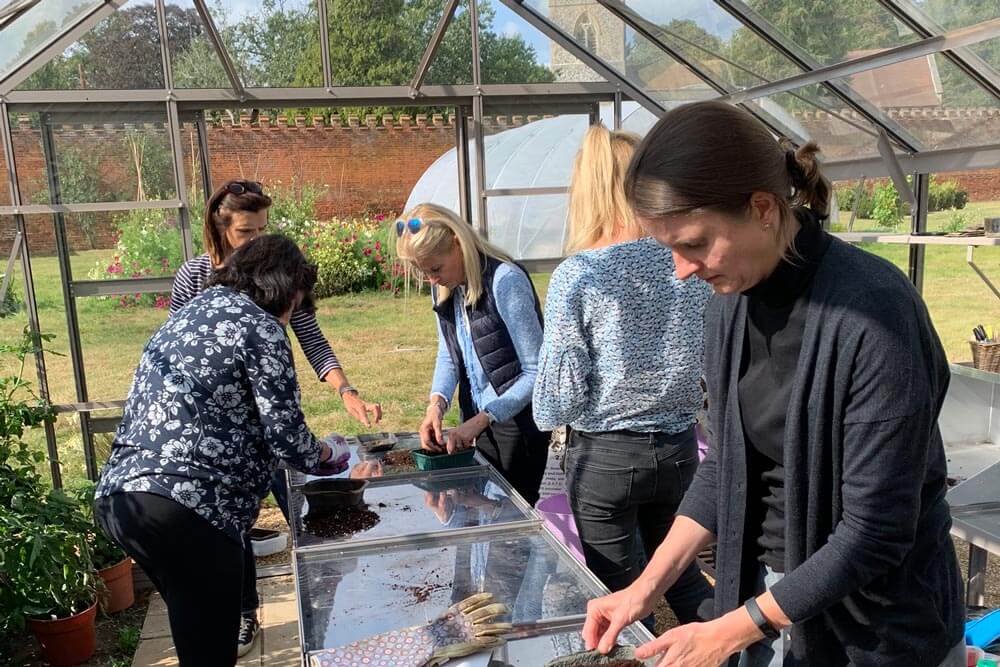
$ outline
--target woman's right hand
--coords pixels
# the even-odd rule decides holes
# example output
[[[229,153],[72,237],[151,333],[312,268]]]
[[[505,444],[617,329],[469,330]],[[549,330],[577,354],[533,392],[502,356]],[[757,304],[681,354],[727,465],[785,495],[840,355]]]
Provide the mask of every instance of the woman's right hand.
[[[587,617],[582,633],[587,650],[596,649],[605,655],[615,646],[618,635],[627,626],[648,616],[655,608],[657,597],[654,587],[640,579],[627,588],[603,597],[591,600],[587,606]]]
[[[419,432],[422,449],[439,452],[446,450],[442,430],[442,425],[444,410],[440,403],[436,401],[432,401],[428,406],[424,419],[420,426]]]

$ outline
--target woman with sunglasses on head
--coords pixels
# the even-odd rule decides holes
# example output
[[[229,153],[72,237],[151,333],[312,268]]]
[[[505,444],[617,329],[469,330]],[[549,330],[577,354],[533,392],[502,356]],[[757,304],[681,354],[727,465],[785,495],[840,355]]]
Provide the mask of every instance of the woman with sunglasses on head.
[[[539,431],[533,419],[531,399],[542,335],[541,307],[528,274],[504,252],[480,238],[469,224],[444,207],[421,203],[397,221],[397,256],[424,275],[432,286],[433,307],[437,317],[439,345],[429,404],[420,429],[421,445],[428,450],[451,452],[476,445],[478,450],[531,505],[537,501],[548,453],[549,433]],[[449,408],[457,387],[462,424],[450,431],[446,440],[442,435],[442,418]]]
[[[546,327],[533,399],[536,423],[544,430],[569,425],[564,465],[569,498],[588,566],[612,592],[623,589],[635,580],[641,568],[636,535],[649,559],[668,532],[682,498],[694,476],[698,461],[695,419],[703,398],[699,382],[702,373],[704,312],[711,290],[702,280],[680,281],[674,277],[671,251],[646,235],[625,200],[624,178],[639,136],[596,126],[588,130],[574,164],[569,200],[567,257],[552,274],[545,306]],[[693,561],[665,595],[680,622],[697,622],[699,606],[712,596],[712,589]]]
[[[223,266],[235,250],[264,233],[267,225],[267,214],[273,200],[263,192],[260,182],[245,180],[230,180],[215,191],[206,204],[203,234],[205,253],[186,262],[177,270],[171,294],[170,315],[174,315],[203,290],[213,271]],[[352,386],[317,322],[314,310],[296,310],[291,316],[290,325],[311,366],[321,381],[338,391],[349,414],[367,427],[381,419],[381,406],[360,399],[358,390]],[[239,635],[240,656],[250,650],[258,630],[257,611],[259,600],[256,589],[255,561],[251,540],[246,536],[246,580],[244,619]],[[280,469],[275,471],[271,489],[286,520],[288,516],[285,471]]]
[[[707,309],[705,368],[711,412],[712,448],[697,472],[668,535],[636,582],[622,591],[590,602],[584,630],[585,643],[607,653],[622,627],[649,614],[659,597],[704,547],[717,540],[715,620],[674,628],[635,652],[644,659],[662,653],[661,666],[770,665],[965,665],[964,603],[946,496],[947,467],[938,420],[950,377],[945,355],[920,295],[895,265],[831,236],[821,228],[830,203],[831,184],[821,173],[815,142],[794,149],[777,141],[766,127],[742,109],[722,102],[701,102],[672,109],[652,129],[637,150],[626,178],[626,196],[648,233],[672,249],[678,278],[700,277],[717,292]]]

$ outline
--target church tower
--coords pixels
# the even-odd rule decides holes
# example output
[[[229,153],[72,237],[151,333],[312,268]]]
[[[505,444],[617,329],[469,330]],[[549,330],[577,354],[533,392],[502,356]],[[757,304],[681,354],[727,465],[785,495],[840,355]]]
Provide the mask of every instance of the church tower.
[[[577,43],[596,55],[618,71],[625,72],[625,25],[593,0],[548,0],[548,15],[552,22],[574,38]],[[560,46],[551,42],[551,68],[559,82],[597,81],[602,80],[600,76]]]

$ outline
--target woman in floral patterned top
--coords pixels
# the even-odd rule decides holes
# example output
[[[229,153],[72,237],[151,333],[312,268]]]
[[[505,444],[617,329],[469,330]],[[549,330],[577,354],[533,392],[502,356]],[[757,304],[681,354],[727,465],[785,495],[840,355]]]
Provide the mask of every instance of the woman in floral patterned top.
[[[294,308],[310,308],[315,272],[292,241],[280,236],[263,236],[241,247],[213,277],[210,286],[164,324],[145,347],[97,493],[97,514],[103,527],[146,572],[166,601],[175,646],[181,665],[235,665],[236,637],[240,616],[244,533],[252,526],[278,460],[313,474],[338,473],[347,462],[314,437],[307,426],[299,404],[299,388],[285,327]]]

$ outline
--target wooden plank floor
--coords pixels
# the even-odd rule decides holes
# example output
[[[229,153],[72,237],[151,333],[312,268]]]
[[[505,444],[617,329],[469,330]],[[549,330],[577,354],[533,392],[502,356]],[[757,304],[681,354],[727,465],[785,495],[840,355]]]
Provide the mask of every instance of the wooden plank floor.
[[[262,606],[259,613],[261,631],[251,652],[239,660],[240,667],[299,667],[301,664],[297,614],[293,580],[291,576],[277,576],[259,580],[258,585]],[[140,643],[133,660],[132,667],[176,667],[178,663],[173,647],[165,605],[159,595],[154,593],[151,597],[146,619],[140,637]]]

